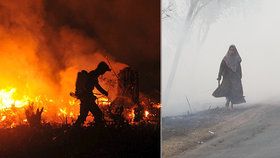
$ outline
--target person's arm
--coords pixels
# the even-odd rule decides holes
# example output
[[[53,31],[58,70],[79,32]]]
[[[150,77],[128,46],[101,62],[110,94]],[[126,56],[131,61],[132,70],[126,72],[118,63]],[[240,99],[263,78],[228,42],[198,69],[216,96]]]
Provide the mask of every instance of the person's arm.
[[[238,71],[240,78],[241,80],[242,78],[242,74],[241,63],[239,63],[238,67]]]
[[[98,82],[98,79],[96,79],[95,81],[94,79],[96,89],[103,94],[107,96],[108,96],[108,92],[101,87]]]
[[[222,59],[222,62],[221,62],[219,71],[217,80],[221,80],[221,77],[223,73],[225,67],[225,63]]]

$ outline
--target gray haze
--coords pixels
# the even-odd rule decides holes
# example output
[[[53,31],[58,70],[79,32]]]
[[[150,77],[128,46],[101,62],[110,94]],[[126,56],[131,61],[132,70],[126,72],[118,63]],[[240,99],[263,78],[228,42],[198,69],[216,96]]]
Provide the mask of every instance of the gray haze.
[[[210,96],[217,86],[217,75],[221,61],[228,49],[229,45],[235,44],[243,61],[241,63],[243,74],[242,83],[243,81],[244,94],[248,104],[269,101],[277,102],[280,94],[280,61],[280,8],[280,0],[235,0],[241,3],[229,4],[231,3],[214,3],[207,5],[197,18],[193,28],[190,33],[184,34],[185,19],[187,10],[187,0],[163,0],[162,5],[163,9],[172,2],[167,18],[162,18],[162,67],[162,80],[161,84],[163,96],[166,94],[167,81],[171,71],[171,67],[178,44],[183,43],[182,52],[178,62],[178,65],[173,83],[170,90],[168,100],[162,97],[162,112],[163,116],[172,115],[185,114],[188,109],[185,96],[189,98],[193,111],[207,109],[211,106],[222,106],[224,103],[224,98],[218,99]],[[204,25],[208,25],[209,29],[206,34],[206,38],[204,42],[198,42],[199,28]],[[182,35],[190,36],[190,39],[184,42],[180,42]],[[209,23],[201,23],[202,19],[207,19]],[[225,7],[220,5],[232,5]],[[216,11],[220,8],[220,12]]]

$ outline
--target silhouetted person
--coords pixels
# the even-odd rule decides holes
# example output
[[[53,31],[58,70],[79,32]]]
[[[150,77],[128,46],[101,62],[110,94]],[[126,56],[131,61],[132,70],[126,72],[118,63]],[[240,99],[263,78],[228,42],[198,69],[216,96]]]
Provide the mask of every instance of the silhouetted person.
[[[235,46],[236,45],[231,45],[227,53],[223,59],[220,65],[219,73],[217,79],[219,84],[218,88],[214,91],[212,95],[215,97],[226,97],[226,103],[225,105],[228,109],[231,102],[231,109],[233,109],[233,104],[237,104],[244,103],[246,102],[243,95],[243,91],[242,84],[241,80],[242,76],[241,64],[240,64],[242,60]],[[222,83],[220,84],[221,77],[223,77]]]
[[[107,96],[108,96],[108,92],[101,87],[98,82],[98,77],[106,72],[111,70],[108,65],[104,62],[100,62],[95,70],[91,71],[88,73],[84,70],[78,73],[78,75],[76,83],[76,91],[75,93],[78,99],[80,99],[80,114],[74,125],[79,126],[81,126],[84,122],[85,121],[89,111],[90,112],[92,113],[94,117],[95,125],[104,125],[103,117],[103,113],[102,112],[98,106],[95,101],[97,99],[95,95],[94,97],[92,90],[93,91],[94,87],[103,94]]]

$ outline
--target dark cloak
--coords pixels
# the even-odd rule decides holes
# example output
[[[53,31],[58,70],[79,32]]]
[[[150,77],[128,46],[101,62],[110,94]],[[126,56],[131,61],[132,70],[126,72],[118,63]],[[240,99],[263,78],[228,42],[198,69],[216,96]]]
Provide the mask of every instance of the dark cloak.
[[[218,88],[214,91],[212,95],[215,97],[225,97],[234,104],[246,103],[244,102],[246,102],[243,95],[243,89],[241,80],[242,76],[242,72],[240,62],[241,64],[241,58],[234,57],[234,60],[238,59],[238,62],[235,62],[236,65],[234,67],[236,68],[232,69],[232,65],[231,67],[227,65],[227,63],[225,59],[230,59],[226,56],[230,54],[228,52],[227,54],[222,61],[220,65],[219,76],[219,78],[223,77],[222,83],[220,84],[219,84]],[[236,50],[236,55],[240,56],[239,55],[238,52]]]

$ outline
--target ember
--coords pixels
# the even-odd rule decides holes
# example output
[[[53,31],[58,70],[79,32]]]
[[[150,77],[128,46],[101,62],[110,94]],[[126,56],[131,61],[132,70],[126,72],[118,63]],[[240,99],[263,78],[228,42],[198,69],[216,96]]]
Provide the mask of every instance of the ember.
[[[103,96],[98,98],[97,99],[97,104],[101,106],[108,106],[112,103],[109,101],[109,98],[105,96]]]
[[[149,113],[146,109],[145,113],[145,117],[148,117]]]

